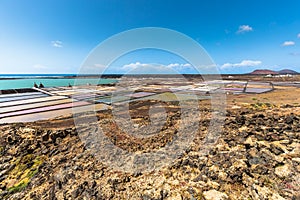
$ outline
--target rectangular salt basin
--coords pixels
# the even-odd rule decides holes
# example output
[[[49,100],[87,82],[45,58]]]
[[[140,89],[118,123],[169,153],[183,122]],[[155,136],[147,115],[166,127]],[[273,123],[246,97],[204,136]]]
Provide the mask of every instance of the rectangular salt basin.
[[[3,98],[8,98],[12,97],[23,96],[33,95],[44,94],[40,92],[29,92],[27,93],[20,93],[6,94],[2,94],[0,95],[0,99]]]
[[[205,82],[207,85],[213,84],[222,85],[226,84],[230,84],[234,81],[224,80],[214,80]]]
[[[192,88],[189,90],[194,91],[199,91],[204,92],[211,91],[206,87],[203,87],[199,88]]]
[[[87,105],[90,103],[86,102],[75,102],[73,103],[69,103],[56,105],[52,106],[37,108],[25,110],[13,112],[8,113],[0,114],[0,118],[8,117],[13,116],[28,114],[42,112],[54,110],[57,110],[62,109],[75,107],[80,106]]]
[[[77,93],[78,92],[82,92],[82,93],[88,90],[84,89],[69,89],[71,88],[66,89],[60,88],[55,88],[58,90],[52,92],[55,93],[66,93],[73,92]]]
[[[100,96],[111,96],[112,94],[112,92],[101,92],[97,91],[96,94]]]
[[[105,98],[109,98],[112,96],[110,95],[106,96],[102,95],[92,95],[90,96],[74,97],[72,98],[74,99],[82,101],[87,101],[91,102],[89,101],[96,102],[98,100],[100,100]],[[118,98],[118,96],[115,96],[115,98]]]
[[[102,98],[104,99],[96,100],[95,103],[100,103],[111,104],[112,102],[111,98]]]
[[[57,91],[52,91],[51,93],[58,95],[73,95],[77,93],[75,90],[59,90]]]
[[[270,83],[268,82],[255,82],[249,81],[248,83],[249,87],[251,85],[253,86],[257,85],[261,85],[270,86]]]
[[[151,96],[142,98],[140,99],[145,100],[154,100],[167,101],[165,102],[172,101],[180,101],[191,100],[195,100],[199,99],[197,95],[189,95],[177,93],[173,93],[167,92],[168,93],[164,93]]]
[[[65,108],[67,109],[63,109],[45,112],[36,113],[23,115],[10,117],[0,119],[0,124],[7,123],[26,122],[32,122],[34,121],[52,119],[60,116],[64,116],[72,114],[74,112],[73,108]],[[92,104],[94,105],[89,105],[77,107],[75,108],[76,113],[82,113],[87,112],[92,110],[95,111],[105,110],[108,109],[109,106],[104,104]]]
[[[95,98],[100,96],[101,95],[92,94],[88,93],[90,94],[77,94],[72,96],[72,98],[79,99],[79,100],[91,98]]]
[[[56,100],[63,99],[67,99],[67,97],[61,96],[46,96],[48,97],[43,97],[31,99],[21,100],[8,102],[4,102],[0,103],[0,108],[2,107],[6,107],[18,105],[22,105],[34,103],[41,102],[51,101]]]
[[[262,93],[268,92],[273,90],[269,88],[247,88],[245,92],[248,93],[259,93],[257,94]]]
[[[188,90],[190,90],[192,88],[189,84],[188,86],[182,86],[174,87],[170,88],[170,90],[175,91]]]
[[[53,91],[52,93],[59,95],[75,95],[90,94],[95,92],[97,90],[89,89],[84,89],[79,88],[75,89],[71,89],[63,90]]]
[[[125,96],[136,98],[139,98],[148,96],[156,94],[157,93],[145,92],[139,92],[135,93],[126,95]]]
[[[243,88],[225,88],[225,90],[234,91],[243,91],[245,89]]]
[[[125,101],[130,100],[130,97],[124,96],[115,96],[111,97],[107,97],[96,100],[94,101],[97,103],[102,103],[109,104],[117,102]]]
[[[37,95],[22,96],[12,97],[4,98],[0,98],[0,102],[7,102],[20,100],[31,99],[41,97],[45,97],[49,95],[43,94],[39,94]]]
[[[244,81],[233,81],[232,84],[243,85],[244,85],[248,82]]]
[[[29,104],[13,106],[5,107],[0,109],[0,114],[10,112],[18,111],[27,109],[43,107],[54,105],[62,104],[67,103],[71,103],[72,101],[72,99],[63,99],[61,100],[52,101],[44,102],[40,102]]]

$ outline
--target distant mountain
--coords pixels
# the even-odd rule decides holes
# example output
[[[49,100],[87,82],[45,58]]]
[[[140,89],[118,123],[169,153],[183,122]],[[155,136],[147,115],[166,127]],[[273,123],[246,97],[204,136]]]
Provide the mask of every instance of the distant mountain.
[[[274,75],[278,75],[279,73],[275,71],[266,69],[258,69],[260,70],[255,70],[249,74],[256,75],[268,75],[269,74]]]
[[[299,73],[293,70],[288,69],[284,69],[279,71],[277,71],[266,69],[257,69],[250,73],[252,75],[269,75],[269,74],[273,75],[277,75],[281,74],[279,75],[288,74],[299,74]]]
[[[299,73],[293,70],[288,69],[284,69],[277,72],[280,74],[299,74]]]

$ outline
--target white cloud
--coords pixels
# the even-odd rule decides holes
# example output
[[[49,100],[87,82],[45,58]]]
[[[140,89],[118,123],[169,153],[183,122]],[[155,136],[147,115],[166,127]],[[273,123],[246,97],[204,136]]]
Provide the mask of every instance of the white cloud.
[[[49,68],[45,66],[40,64],[37,64],[32,67],[35,69],[46,69]]]
[[[239,27],[239,28],[237,32],[238,34],[243,33],[249,32],[253,31],[253,28],[251,26],[247,25],[242,25],[240,26]]]
[[[191,64],[187,63],[182,65],[184,67],[191,67]]]
[[[172,63],[168,65],[165,66],[168,68],[174,68],[172,69],[179,68],[183,69],[186,68],[191,68],[192,67],[191,64],[187,63],[183,64],[176,63]]]
[[[58,48],[62,48],[63,47],[62,43],[63,44],[61,41],[55,40],[57,41],[51,41],[52,46]]]
[[[137,63],[132,63],[124,65],[122,68],[123,69],[127,70],[131,70],[141,67],[150,67],[157,66],[169,68],[174,68],[172,69],[179,68],[188,68],[192,67],[191,64],[187,63],[183,64],[176,63],[172,63],[167,65],[159,64],[149,63],[145,63],[135,62]]]
[[[286,41],[281,45],[284,46],[294,46],[295,44],[295,42],[293,41]]]
[[[132,70],[136,69],[140,67],[148,67],[154,65],[152,64],[148,64],[137,62],[136,63],[132,63],[124,65],[122,68],[124,70]]]
[[[236,67],[250,67],[257,66],[262,64],[262,62],[258,60],[244,60],[239,63],[227,63],[223,64],[220,68],[222,69]]]
[[[166,65],[166,67],[175,68],[183,65],[181,64],[176,63],[172,63],[168,65]]]
[[[300,38],[300,33],[296,36],[299,38]]]
[[[163,73],[174,73],[178,72],[179,73],[188,70],[192,70],[193,68],[191,64],[187,63],[182,64],[180,63],[172,63],[167,65],[151,63],[145,63],[135,62],[137,63],[132,63],[124,65],[122,68],[122,70],[124,70],[128,72],[132,71],[136,73],[136,72],[141,73],[151,73],[153,74],[158,73],[156,74]]]

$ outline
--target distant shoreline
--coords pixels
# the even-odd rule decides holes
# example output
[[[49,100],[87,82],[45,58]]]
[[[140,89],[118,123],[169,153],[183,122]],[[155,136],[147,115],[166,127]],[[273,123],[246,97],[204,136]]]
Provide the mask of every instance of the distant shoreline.
[[[89,74],[84,74],[80,75],[76,74],[0,74],[0,80],[4,80],[25,79],[32,79],[36,78],[49,79],[64,79],[85,78],[121,78],[122,76],[131,77],[175,77],[182,76],[188,78],[192,77],[211,76],[261,76],[261,74],[105,74],[101,75]]]
[[[80,75],[74,74],[0,74],[0,80],[10,80],[33,79],[119,79],[123,77],[142,78],[183,78],[181,77],[188,78],[193,78],[212,77],[225,79],[240,79],[257,78],[262,77],[268,75],[266,74],[257,74],[248,73],[244,74],[105,74],[101,75],[89,74],[84,74]],[[293,74],[293,76],[300,76],[300,74]]]

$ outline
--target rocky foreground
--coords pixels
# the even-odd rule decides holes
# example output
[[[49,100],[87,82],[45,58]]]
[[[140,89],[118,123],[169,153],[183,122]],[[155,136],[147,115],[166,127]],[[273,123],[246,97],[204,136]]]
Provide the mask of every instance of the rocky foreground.
[[[2,125],[0,135],[0,199],[138,199],[146,200],[173,199],[204,199],[208,200],[215,199],[300,199],[300,107],[284,106],[272,108],[268,107],[259,109],[245,108],[227,111],[223,133],[214,147],[206,155],[200,154],[201,147],[196,139],[189,149],[171,165],[154,172],[127,173],[116,171],[104,165],[89,152],[81,141],[75,127],[65,119],[66,125],[54,127],[50,122],[23,124]],[[205,132],[208,126],[207,119],[202,119],[198,140],[201,140],[201,132]],[[108,116],[99,119],[107,123]],[[159,140],[153,139],[159,145]],[[139,145],[133,145],[137,150]]]

